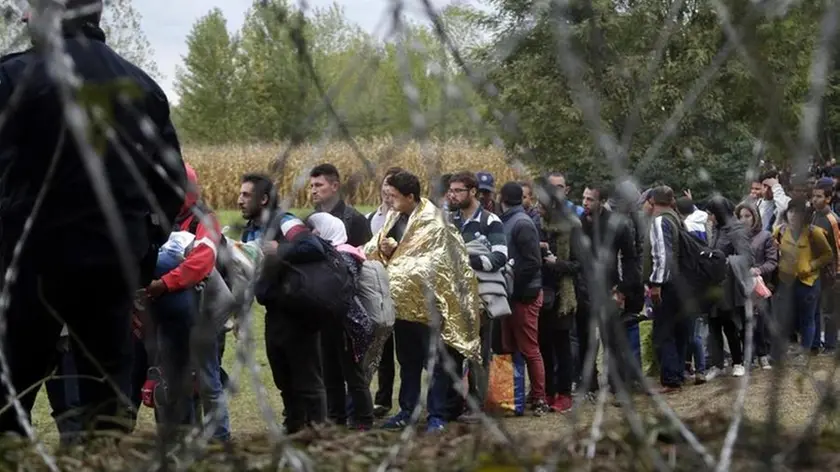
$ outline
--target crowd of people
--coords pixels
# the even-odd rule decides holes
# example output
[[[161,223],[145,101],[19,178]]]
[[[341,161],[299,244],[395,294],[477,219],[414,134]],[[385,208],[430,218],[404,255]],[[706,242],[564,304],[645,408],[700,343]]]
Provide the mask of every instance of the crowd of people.
[[[444,176],[425,197],[421,180],[406,169],[390,168],[381,177],[381,205],[365,216],[344,201],[338,169],[330,163],[316,166],[309,174],[313,211],[306,218],[281,211],[272,177],[256,173],[242,176],[238,204],[247,224],[238,240],[225,236],[212,210],[202,203],[198,174],[182,159],[165,96],[151,78],[106,47],[97,12],[63,20],[65,46],[86,82],[128,79],[140,86],[140,100],[114,99],[123,146],[104,138],[99,161],[71,138],[61,110],[60,87],[54,84],[37,49],[2,59],[0,97],[12,114],[0,136],[3,178],[0,188],[0,265],[4,268],[5,325],[0,396],[20,402],[20,407],[0,410],[0,431],[27,434],[17,414],[30,415],[40,383],[44,382],[63,443],[103,430],[132,431],[142,404],[152,408],[163,433],[175,436],[182,426],[203,423],[208,435],[223,442],[232,438],[222,359],[227,332],[240,333],[254,300],[265,307],[265,348],[273,380],[283,399],[287,433],[328,422],[366,431],[381,417],[383,429],[405,429],[421,399],[423,370],[429,370],[426,431],[442,431],[451,421],[476,422],[489,392],[489,367],[496,354],[519,353],[524,360],[531,385],[526,399],[534,415],[563,413],[602,390],[638,389],[642,377],[639,323],[652,318],[653,342],[662,394],[678,391],[688,382],[705,383],[727,373],[740,378],[750,367],[744,352],[754,351],[755,366],[766,370],[788,357],[797,363],[837,349],[838,203],[840,168],[827,177],[798,180],[786,191],[773,171],[752,182],[749,196],[737,203],[717,194],[696,202],[688,189],[679,197],[664,183],[642,191],[629,181],[571,186],[562,172],[550,172],[532,181],[497,184],[492,173],[464,171]],[[39,126],[19,126],[32,115],[41,117]],[[12,91],[23,97],[11,107]]]

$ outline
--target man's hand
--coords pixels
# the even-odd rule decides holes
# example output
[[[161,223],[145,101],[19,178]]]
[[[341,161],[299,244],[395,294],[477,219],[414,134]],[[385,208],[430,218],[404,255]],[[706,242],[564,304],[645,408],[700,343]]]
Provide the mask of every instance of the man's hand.
[[[159,280],[153,280],[146,289],[147,296],[151,299],[155,299],[161,296],[167,292],[167,287],[162,281],[158,279]]]
[[[277,241],[265,241],[262,248],[264,255],[272,256],[277,254],[278,249],[279,245]]]
[[[548,242],[540,242],[540,248],[543,249],[547,250],[549,249],[549,245]]]
[[[555,255],[551,254],[552,255],[549,255],[544,258],[544,262],[548,264],[552,264],[552,265],[556,263],[557,259]]]
[[[752,268],[751,267],[750,272],[753,276],[760,276],[761,274],[761,272],[759,268]]]
[[[649,294],[652,302],[655,306],[660,304],[662,300],[661,293],[661,287],[659,286],[652,286],[649,290]]]
[[[380,250],[386,257],[390,258],[396,250],[398,244],[394,238],[388,238],[382,239],[379,245]]]
[[[693,199],[692,194],[690,189],[685,189],[683,193],[685,197],[686,197],[692,200],[693,202]]]
[[[772,188],[779,183],[778,179],[774,178],[768,178],[763,181],[762,184],[770,188]]]

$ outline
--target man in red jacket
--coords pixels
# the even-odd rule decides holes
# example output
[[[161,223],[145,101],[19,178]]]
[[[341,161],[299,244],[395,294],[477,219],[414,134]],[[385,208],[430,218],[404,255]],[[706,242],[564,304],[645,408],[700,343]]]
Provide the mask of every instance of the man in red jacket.
[[[214,214],[201,202],[197,176],[193,168],[185,163],[188,186],[184,203],[174,225],[173,231],[186,231],[195,234],[194,243],[183,261],[176,267],[150,283],[146,290],[149,297],[154,301],[165,294],[195,289],[200,283],[209,277],[215,267],[221,240],[221,227]],[[212,413],[220,420],[214,433],[214,438],[223,441],[230,440],[230,429],[228,409],[221,381],[221,370],[220,361],[217,355],[219,348],[217,336],[213,335],[198,340],[199,349],[195,352],[192,364],[197,370],[200,392],[204,413],[208,415]],[[188,336],[193,324],[193,317],[184,317],[189,320],[188,325],[179,320],[158,320],[161,330],[170,330],[163,335],[173,344],[169,350],[171,358],[166,360],[178,374],[173,372],[175,378],[191,378],[190,371],[185,364],[189,359],[189,351],[182,348],[184,336]],[[185,382],[185,388],[192,384]]]
[[[210,213],[200,202],[200,193],[196,173],[190,165],[185,163],[185,167],[188,181],[188,189],[183,206],[175,222],[175,231],[186,231],[195,233],[195,243],[185,260],[175,269],[167,273],[159,279],[153,280],[147,288],[148,295],[152,298],[156,298],[167,292],[175,292],[194,287],[208,277],[215,266],[221,232],[221,227],[214,214]],[[197,207],[203,215],[199,216],[193,213],[193,206]],[[212,229],[204,225],[208,222],[212,224]]]

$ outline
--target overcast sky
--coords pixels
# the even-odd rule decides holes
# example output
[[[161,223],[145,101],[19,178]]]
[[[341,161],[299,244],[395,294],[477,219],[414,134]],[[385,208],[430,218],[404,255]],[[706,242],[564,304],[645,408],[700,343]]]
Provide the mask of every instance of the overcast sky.
[[[223,11],[228,22],[228,28],[233,31],[238,30],[242,25],[246,11],[253,4],[253,0],[139,0],[134,2],[134,7],[142,16],[142,27],[154,51],[157,64],[160,71],[164,76],[161,84],[172,102],[178,102],[173,87],[173,82],[177,65],[181,64],[182,58],[187,52],[186,37],[194,23],[214,7],[218,7]],[[383,14],[390,7],[390,0],[342,0],[337,2],[343,6],[346,16],[369,32],[374,32]],[[321,7],[326,8],[332,4],[333,0],[307,0],[310,8]],[[438,6],[450,3],[446,0],[436,0],[432,2]]]

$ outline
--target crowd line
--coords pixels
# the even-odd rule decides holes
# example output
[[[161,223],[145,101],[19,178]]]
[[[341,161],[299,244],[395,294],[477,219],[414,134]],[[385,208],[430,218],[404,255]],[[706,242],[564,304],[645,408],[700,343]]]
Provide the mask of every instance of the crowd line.
[[[425,197],[418,176],[396,167],[381,175],[381,205],[365,216],[344,201],[338,168],[328,163],[312,168],[308,178],[314,210],[307,218],[281,211],[272,177],[257,173],[242,175],[238,204],[247,223],[238,240],[225,235],[212,210],[202,202],[198,174],[183,160],[165,96],[153,80],[105,45],[98,12],[62,20],[65,47],[84,84],[127,79],[139,87],[136,96],[111,96],[118,127],[102,134],[92,159],[61,112],[61,94],[38,48],[1,59],[0,98],[9,117],[0,135],[0,265],[4,270],[4,329],[0,397],[19,402],[24,416],[31,415],[39,385],[44,382],[63,445],[85,440],[90,432],[132,432],[142,405],[153,409],[165,444],[174,444],[183,426],[204,425],[206,433],[222,443],[231,440],[227,373],[221,367],[227,333],[245,334],[254,301],[265,307],[265,351],[275,385],[284,403],[284,427],[288,434],[329,422],[363,431],[376,426],[397,431],[408,426],[421,397],[423,370],[433,365],[425,403],[427,432],[440,432],[453,422],[476,422],[488,403],[491,365],[498,356],[513,354],[525,364],[530,386],[526,401],[534,416],[569,412],[575,401],[592,400],[600,389],[639,388],[642,373],[639,323],[650,319],[661,394],[679,391],[689,382],[705,383],[727,373],[738,378],[746,374],[745,348],[755,351],[755,368],[770,369],[786,356],[796,363],[836,351],[840,230],[837,213],[840,167],[828,177],[796,179],[787,191],[773,170],[752,181],[749,196],[737,203],[718,194],[696,201],[687,189],[679,198],[669,186],[658,183],[643,191],[630,181],[572,186],[563,172],[550,172],[530,182],[507,182],[497,188],[493,174],[468,170],[444,176]],[[0,431],[26,435],[15,407],[0,409]],[[599,376],[598,348],[608,352],[606,382]],[[467,408],[467,395],[477,400],[478,409]]]

